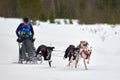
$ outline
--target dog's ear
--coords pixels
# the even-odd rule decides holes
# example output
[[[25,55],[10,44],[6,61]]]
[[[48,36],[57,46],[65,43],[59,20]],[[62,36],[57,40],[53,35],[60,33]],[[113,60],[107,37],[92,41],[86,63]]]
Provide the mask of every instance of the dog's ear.
[[[55,47],[51,47],[52,51]]]

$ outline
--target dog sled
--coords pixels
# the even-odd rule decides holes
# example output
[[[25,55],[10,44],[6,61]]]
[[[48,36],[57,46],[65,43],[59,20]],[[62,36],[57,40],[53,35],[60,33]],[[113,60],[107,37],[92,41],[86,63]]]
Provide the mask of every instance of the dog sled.
[[[32,58],[29,54],[29,53],[22,54],[21,47],[22,47],[22,43],[19,43],[18,41],[19,52],[19,56],[18,63],[22,64],[26,63],[25,64],[31,63],[29,64],[36,64],[38,60],[41,64],[42,62],[42,57],[38,56],[40,57],[38,58],[34,56]]]
[[[22,43],[18,42],[19,52],[19,58],[18,63],[23,64],[24,63],[28,64],[27,63],[37,64],[40,63],[40,64],[44,61],[42,60],[47,61],[48,61],[49,66],[51,67],[51,61],[52,63],[51,56],[52,52],[55,47],[45,46],[47,45],[41,45],[37,48],[36,53],[33,57],[30,57],[28,53],[25,53],[24,56],[21,52]]]

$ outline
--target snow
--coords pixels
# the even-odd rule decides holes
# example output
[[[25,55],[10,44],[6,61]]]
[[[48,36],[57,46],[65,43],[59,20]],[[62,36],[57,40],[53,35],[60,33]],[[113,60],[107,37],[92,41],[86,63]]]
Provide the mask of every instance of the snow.
[[[2,18],[1,16],[0,21],[0,26],[1,24],[0,31],[0,45],[1,43],[0,50],[0,80],[119,80],[120,78],[119,73],[120,75],[120,68],[119,70],[120,64],[119,65],[120,57],[120,48],[118,44],[119,44],[120,38],[120,25],[114,25],[116,26],[105,24],[98,24],[90,25],[80,24],[82,25],[77,24],[77,21],[72,22],[75,24],[64,24],[62,21],[61,24],[54,23],[56,24],[51,24],[48,22],[39,22],[39,24],[38,25],[34,25],[33,27],[35,31],[35,37],[34,35],[35,39],[36,37],[35,44],[36,49],[39,45],[44,44],[49,46],[53,46],[55,47],[55,51],[53,51],[52,58],[52,66],[51,68],[49,67],[47,62],[44,61],[42,64],[17,64],[18,58],[18,45],[16,41],[17,37],[15,33],[15,31],[18,25],[22,22],[21,19],[11,18]],[[63,59],[64,52],[68,45],[72,44],[76,46],[78,45],[81,40],[86,40],[92,46],[93,52],[91,56],[90,64],[88,64],[88,70],[85,70],[84,67],[82,60],[79,63],[79,64],[78,68],[67,67],[68,59],[64,60]]]

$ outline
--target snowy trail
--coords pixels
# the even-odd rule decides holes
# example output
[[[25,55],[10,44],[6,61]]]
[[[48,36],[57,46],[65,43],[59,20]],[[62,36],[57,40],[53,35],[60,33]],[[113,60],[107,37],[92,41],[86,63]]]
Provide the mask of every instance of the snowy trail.
[[[0,45],[1,43],[0,52],[0,80],[119,80],[120,78],[119,73],[120,75],[120,68],[119,70],[120,65],[119,60],[120,62],[120,49],[118,44],[120,40],[120,29],[118,24],[117,27],[113,28],[110,27],[110,25],[104,25],[106,24],[98,25],[80,25],[76,24],[70,25],[61,24],[61,25],[45,23],[40,22],[40,26],[34,26],[36,42],[35,40],[35,47],[37,48],[40,44],[44,44],[52,46],[55,46],[55,51],[53,51],[52,58],[53,62],[52,63],[53,67],[49,67],[47,62],[43,62],[42,64],[17,64],[18,58],[18,44],[17,46],[15,31],[18,25],[18,24],[22,21],[18,19],[14,19],[0,18],[0,26],[1,24],[0,31]],[[77,69],[69,67],[67,67],[68,59],[63,60],[63,58],[64,52],[68,45],[71,44],[78,45],[80,40],[87,40],[92,47],[93,48],[93,52],[91,56],[90,64],[88,66],[88,70],[85,70],[83,64],[82,60],[80,61],[79,66]],[[103,36],[105,40],[103,42]]]
[[[89,80],[93,80],[97,79],[102,80],[100,79],[105,80],[107,79],[112,80],[114,79],[117,80],[120,78],[119,75],[120,71],[118,71],[118,70],[120,66],[120,65],[116,65],[116,63],[108,65],[109,63],[107,61],[103,63],[102,64],[102,60],[100,64],[92,65],[97,62],[95,62],[88,66],[89,70],[84,70],[84,66],[83,65],[76,69],[74,68],[70,68],[66,66],[67,60],[63,61],[63,59],[61,62],[61,57],[53,57],[58,59],[54,59],[57,60],[53,62],[53,64],[55,67],[50,68],[47,63],[48,62],[43,62],[43,63],[39,65],[40,64],[32,64],[34,65],[29,64],[25,65],[27,64],[16,64],[12,63],[2,64],[0,66],[1,75],[4,75],[0,77],[1,79],[2,80],[15,80],[15,79],[19,80],[23,79],[22,80],[28,79],[33,80],[33,79],[40,80],[38,79],[51,80],[73,80],[73,79],[77,80],[81,79],[84,80],[82,79]],[[114,62],[112,59],[111,62]],[[106,56],[105,58],[107,59]],[[101,58],[103,58],[102,56]],[[5,77],[6,76],[8,77]]]

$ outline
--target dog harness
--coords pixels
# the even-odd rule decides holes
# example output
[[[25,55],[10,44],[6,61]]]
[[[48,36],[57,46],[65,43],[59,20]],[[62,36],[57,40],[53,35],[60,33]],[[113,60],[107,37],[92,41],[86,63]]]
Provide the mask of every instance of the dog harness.
[[[82,55],[82,51],[86,56],[85,60],[86,59],[88,59],[90,55],[87,51],[83,50],[80,52],[81,57]]]
[[[73,54],[73,50],[71,50],[73,49],[69,50],[68,55],[71,54]]]
[[[46,48],[41,48],[41,51],[46,51]]]

